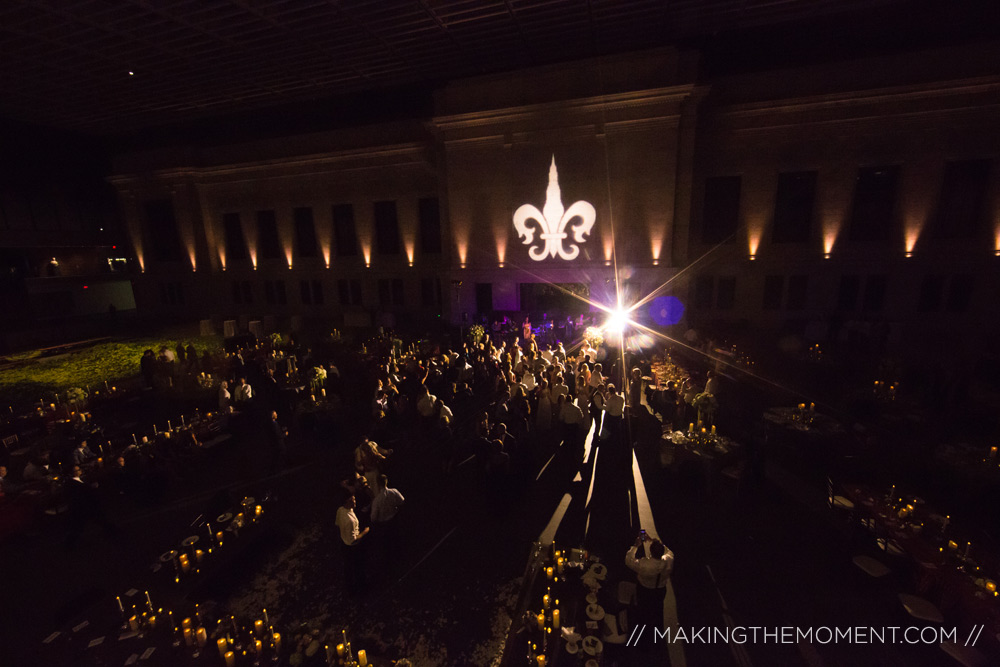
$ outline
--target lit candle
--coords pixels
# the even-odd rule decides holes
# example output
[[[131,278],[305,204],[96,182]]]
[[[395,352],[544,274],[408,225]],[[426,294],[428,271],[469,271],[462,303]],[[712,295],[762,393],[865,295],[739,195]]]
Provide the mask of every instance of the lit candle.
[[[336,646],[336,650],[337,656],[342,658],[344,656],[345,652],[345,648],[344,644],[341,643]]]
[[[544,629],[545,617],[544,613],[539,613],[536,618],[538,625],[539,629]]]
[[[185,645],[190,646],[193,644],[193,636],[191,628],[183,628],[183,637]]]
[[[265,625],[270,626],[269,618],[266,609],[261,610],[263,614],[263,618]]]
[[[219,638],[217,641],[217,647],[221,658],[222,656],[224,659],[228,648],[228,642],[226,638]]]
[[[172,427],[171,422],[172,421],[168,420],[168,431],[172,430]]]
[[[557,571],[559,574],[563,574],[564,570],[564,560],[562,557],[558,557],[556,563],[557,561]]]
[[[543,608],[545,609],[549,609],[550,603],[550,597],[547,593],[543,598]]]
[[[546,656],[543,654],[537,656],[537,663],[538,667],[545,667],[546,665]]]
[[[236,662],[235,655],[233,651],[227,651],[224,655],[225,663],[226,667],[235,667]]]
[[[153,615],[148,618],[148,623],[150,628],[155,628],[156,626],[157,616]]]
[[[281,648],[281,637],[280,633],[273,632],[272,634],[274,649],[276,652],[280,652]]]
[[[124,613],[124,609],[120,596],[116,596],[116,598],[120,613]]]
[[[222,531],[220,531],[216,533],[216,540],[219,546],[222,546],[223,542],[223,537],[224,535]]]
[[[207,630],[203,627],[198,627],[195,634],[196,640],[199,647],[204,647],[207,642]]]
[[[992,592],[996,592],[997,588],[997,586],[995,582],[991,580],[987,580],[985,584],[986,590],[992,593]]]
[[[262,635],[264,627],[264,622],[259,619],[254,621],[254,631],[255,635],[260,636]]]
[[[953,540],[949,540],[948,544],[948,548],[953,551],[958,549],[958,544]]]
[[[322,397],[326,398],[326,392],[325,388],[321,388],[321,393]]]
[[[259,640],[255,640],[254,647],[255,651],[258,655],[262,654],[263,650],[263,645],[262,640],[257,639]]]
[[[553,578],[554,574],[554,569],[550,566],[546,568],[546,574],[547,578],[551,580]]]
[[[810,403],[809,411],[812,412],[816,411],[815,410],[815,403]]]
[[[261,516],[262,512],[262,506],[260,505],[256,505],[255,510],[255,518],[259,518]]]
[[[366,652],[364,649],[358,651],[358,662],[361,667],[367,667],[368,663]]]
[[[150,611],[154,610],[153,609],[153,606],[151,600],[150,595],[148,591],[145,591],[145,594],[147,605]]]
[[[181,568],[184,573],[188,573],[190,570],[190,563],[187,554],[182,554],[179,556],[179,560]]]
[[[971,546],[971,542],[967,542],[967,545],[964,553],[964,557],[967,558],[969,557],[970,548]]]
[[[192,625],[192,622],[190,617],[183,619],[182,622],[181,627],[185,629],[190,629]]]
[[[182,413],[181,418],[182,426],[186,426],[185,419],[184,415]]]
[[[989,456],[992,460],[993,459],[997,458],[998,454],[998,447],[993,445],[990,449]]]
[[[693,432],[694,430],[694,423],[689,423],[688,433],[689,432]]]
[[[556,608],[553,612],[553,629],[560,629],[560,610]]]
[[[195,553],[196,562],[200,564],[203,561],[204,553],[202,550],[196,548]]]
[[[128,623],[130,630],[134,631],[138,631],[138,617],[135,615],[133,615],[129,618]]]

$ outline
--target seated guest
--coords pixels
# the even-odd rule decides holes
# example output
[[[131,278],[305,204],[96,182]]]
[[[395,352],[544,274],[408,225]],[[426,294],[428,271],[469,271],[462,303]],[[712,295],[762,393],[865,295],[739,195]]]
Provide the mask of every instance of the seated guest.
[[[31,460],[26,466],[23,472],[23,479],[27,482],[45,481],[51,474],[49,460],[50,456],[48,452],[44,452],[37,457]]]
[[[72,454],[72,464],[82,466],[94,461],[99,457],[89,448],[86,440],[82,439],[78,443]]]
[[[8,477],[8,470],[6,466],[0,465],[0,497],[11,496],[20,491],[19,486],[10,481]]]

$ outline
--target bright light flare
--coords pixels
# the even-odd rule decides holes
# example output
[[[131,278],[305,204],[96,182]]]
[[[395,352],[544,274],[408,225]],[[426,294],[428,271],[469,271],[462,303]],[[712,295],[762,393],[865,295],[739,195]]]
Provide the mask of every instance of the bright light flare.
[[[609,317],[604,326],[605,330],[616,335],[620,336],[631,322],[627,311],[619,307],[611,312]]]

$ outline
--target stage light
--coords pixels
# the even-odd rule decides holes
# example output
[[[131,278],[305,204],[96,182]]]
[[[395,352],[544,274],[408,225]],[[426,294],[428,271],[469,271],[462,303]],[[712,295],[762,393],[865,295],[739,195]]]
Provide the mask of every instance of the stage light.
[[[612,311],[605,325],[606,330],[617,335],[621,335],[630,321],[627,312],[619,308]]]

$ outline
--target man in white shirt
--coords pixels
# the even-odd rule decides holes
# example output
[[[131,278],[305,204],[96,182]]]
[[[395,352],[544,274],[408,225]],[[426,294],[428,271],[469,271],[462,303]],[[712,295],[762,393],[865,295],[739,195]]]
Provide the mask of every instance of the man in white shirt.
[[[605,379],[602,373],[602,364],[596,363],[590,376],[587,384],[592,388],[595,388],[603,384]]]
[[[663,605],[666,589],[673,567],[674,554],[657,539],[652,540],[643,532],[626,554],[625,561],[626,566],[636,572],[638,584],[637,591],[637,601],[639,609],[639,617],[636,623],[643,623],[658,628],[663,626]]]
[[[405,500],[402,494],[396,489],[388,487],[388,483],[387,476],[383,474],[379,478],[380,489],[375,496],[372,502],[371,513],[372,522],[381,528],[381,527],[390,522],[397,515]]]
[[[582,446],[586,434],[582,432],[582,425],[584,421],[584,413],[570,397],[566,397],[563,403],[558,416],[560,421],[564,424],[564,441],[566,446],[572,449]]]
[[[241,378],[234,392],[233,399],[237,404],[246,404],[252,399],[253,395],[252,388],[247,382],[245,378]]]
[[[607,388],[605,406],[604,429],[607,439],[617,439],[619,435],[624,416],[625,400],[623,394],[616,389],[615,385],[609,384]]]
[[[434,413],[434,407],[437,400],[436,396],[432,395],[425,386],[423,389],[423,395],[419,399],[416,406],[418,412],[421,417],[428,418]]]
[[[228,381],[223,380],[220,385],[218,401],[219,399],[219,410],[224,414],[228,413],[231,402],[231,395],[228,389]]]
[[[348,494],[336,514],[336,524],[339,529],[343,545],[346,586],[347,590],[353,594],[360,594],[365,588],[364,551],[362,540],[369,532],[369,528],[360,529],[360,525],[354,510],[356,506],[356,500],[353,494]]]

